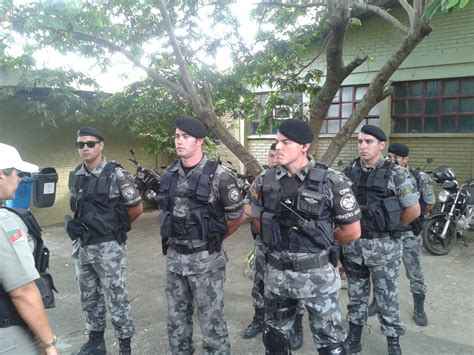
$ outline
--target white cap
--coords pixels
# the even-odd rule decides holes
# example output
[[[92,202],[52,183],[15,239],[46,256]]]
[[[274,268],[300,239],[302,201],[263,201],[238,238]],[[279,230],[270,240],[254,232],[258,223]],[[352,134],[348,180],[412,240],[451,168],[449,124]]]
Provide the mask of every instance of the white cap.
[[[0,169],[5,169],[14,168],[20,171],[32,173],[38,171],[38,166],[27,162],[23,161],[15,147],[6,144],[0,143]]]

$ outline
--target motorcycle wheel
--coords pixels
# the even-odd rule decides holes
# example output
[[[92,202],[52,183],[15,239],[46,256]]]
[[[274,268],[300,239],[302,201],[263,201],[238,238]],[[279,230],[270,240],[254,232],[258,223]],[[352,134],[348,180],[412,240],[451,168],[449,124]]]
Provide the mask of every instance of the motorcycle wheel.
[[[427,220],[423,228],[422,235],[422,244],[425,249],[430,253],[434,255],[444,255],[450,252],[454,248],[456,240],[456,228],[454,223],[451,223],[444,239],[440,238],[443,228],[446,222],[443,217],[440,217]]]

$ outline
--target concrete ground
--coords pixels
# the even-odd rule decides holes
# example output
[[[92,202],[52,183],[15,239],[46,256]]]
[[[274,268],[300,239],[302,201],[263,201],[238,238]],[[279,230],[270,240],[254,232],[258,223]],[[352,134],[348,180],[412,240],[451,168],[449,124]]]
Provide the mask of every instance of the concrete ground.
[[[405,275],[400,278],[401,314],[408,331],[401,339],[403,354],[474,354],[474,284],[474,245],[464,246],[459,243],[447,256],[424,255],[424,271],[429,286],[426,307],[429,323],[427,327],[416,326],[412,319],[412,299]],[[164,290],[165,282],[165,265],[156,224],[157,211],[148,211],[141,216],[129,234],[128,249],[128,288],[136,330],[132,343],[134,354],[169,354],[166,329],[167,308]],[[71,245],[61,225],[44,228],[44,237],[51,252],[51,271],[60,293],[56,296],[57,308],[47,311],[58,339],[58,348],[62,354],[69,354],[77,349],[86,340],[84,318],[80,309],[79,294],[75,281],[73,261],[70,257]],[[233,354],[265,354],[261,336],[249,340],[241,339],[241,333],[253,316],[250,294],[252,281],[243,274],[245,270],[244,259],[252,245],[249,224],[245,224],[224,244],[230,258],[227,268],[227,277],[225,295],[225,309]],[[372,317],[364,328],[362,354],[373,355],[386,354],[386,341],[380,332],[377,317]],[[306,315],[304,347],[293,354],[315,354]],[[109,318],[106,333],[108,354],[118,354],[118,347]],[[199,326],[196,319],[194,338],[198,355],[202,353]],[[346,312],[347,291],[341,290],[341,306],[344,317]],[[468,239],[474,241],[472,231]]]

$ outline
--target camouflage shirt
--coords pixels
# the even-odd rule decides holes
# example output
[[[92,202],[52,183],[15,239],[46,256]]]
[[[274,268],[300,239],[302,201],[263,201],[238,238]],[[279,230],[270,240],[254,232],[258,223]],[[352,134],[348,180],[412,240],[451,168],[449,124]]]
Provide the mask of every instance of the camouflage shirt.
[[[88,245],[81,247],[79,238],[73,244],[73,252],[72,256],[79,259],[83,263],[99,262],[109,260],[114,260],[126,256],[126,243],[121,245],[116,241],[109,241],[101,243]],[[125,206],[132,207],[141,203],[141,197],[133,182],[134,180],[133,175],[117,166],[111,176],[111,181],[109,193],[109,198],[121,198]],[[92,175],[99,177],[108,162],[104,155],[100,164],[91,172],[87,171],[84,164],[81,164],[80,168],[76,171],[75,175]]]
[[[431,205],[435,204],[436,201],[434,192],[433,188],[433,184],[431,179],[428,174],[427,174],[423,172],[419,172],[420,176],[419,182],[417,186],[421,198],[425,203],[427,205]]]
[[[343,247],[344,256],[353,262],[362,265],[364,262],[367,266],[380,265],[383,261],[384,263],[401,258],[402,250],[400,244],[397,239],[388,236],[381,238],[372,238],[374,239],[361,238]],[[388,189],[392,191],[398,198],[400,205],[404,208],[410,207],[419,201],[419,194],[417,191],[415,178],[411,175],[407,169],[394,163],[388,183]],[[384,165],[386,159],[382,156],[374,168],[367,168],[361,163],[362,171],[368,171],[372,169],[378,169]],[[361,160],[357,160],[352,164],[357,164]],[[364,229],[362,233],[364,236]]]
[[[236,176],[227,168],[218,164],[212,181],[211,192],[209,198],[209,204],[217,200],[224,211],[226,220],[237,219],[241,216],[244,210],[243,205],[243,200],[237,184]],[[167,269],[172,272],[183,275],[191,275],[210,271],[225,266],[228,259],[224,249],[219,252],[215,252],[211,254],[207,251],[203,251],[190,254],[181,254],[172,248],[168,248],[167,255]],[[179,178],[177,185],[177,191],[187,191],[189,178],[192,172],[201,173],[208,159],[205,157],[190,171],[186,173],[179,162],[165,171],[177,171]],[[188,198],[185,196],[177,196],[173,208],[173,215],[179,217],[185,217],[188,213]],[[207,241],[201,240],[181,240],[173,239],[173,243],[185,244],[190,248],[196,248],[205,245]],[[167,242],[170,244],[171,240]]]
[[[265,286],[273,293],[286,298],[299,298],[314,297],[315,289],[328,293],[335,292],[340,288],[340,280],[331,264],[328,264],[324,267],[302,271],[280,270],[268,265],[265,274]],[[328,182],[325,186],[326,206],[331,212],[335,224],[351,224],[361,219],[361,211],[349,184],[349,180],[343,174],[328,168]],[[256,178],[251,188],[252,217],[259,219],[263,211],[263,207],[260,193],[265,171]],[[314,166],[316,162],[312,157],[308,156],[310,163],[292,175],[282,166],[276,166],[276,179],[280,179],[286,176],[296,176],[303,183],[308,174],[310,168]],[[297,260],[311,258],[315,254],[285,251],[272,251],[272,255],[276,258]],[[320,255],[328,254],[329,250],[323,250]]]

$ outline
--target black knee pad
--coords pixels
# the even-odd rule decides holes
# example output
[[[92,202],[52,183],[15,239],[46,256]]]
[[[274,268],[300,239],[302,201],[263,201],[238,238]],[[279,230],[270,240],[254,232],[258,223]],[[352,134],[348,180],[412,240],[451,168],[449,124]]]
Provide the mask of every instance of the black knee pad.
[[[291,355],[290,348],[289,339],[285,333],[276,328],[266,325],[263,334],[263,342],[265,346],[266,350],[266,355]]]

